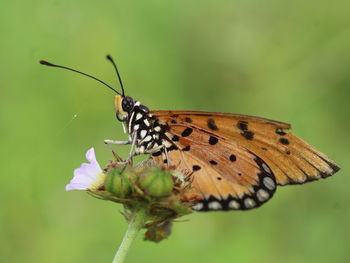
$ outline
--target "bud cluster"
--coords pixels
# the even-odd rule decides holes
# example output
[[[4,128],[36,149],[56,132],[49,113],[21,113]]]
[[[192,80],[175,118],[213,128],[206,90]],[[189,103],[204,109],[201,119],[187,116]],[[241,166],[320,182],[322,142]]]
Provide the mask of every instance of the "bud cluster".
[[[150,159],[135,166],[127,166],[114,162],[110,163],[103,171],[105,177],[104,184],[97,189],[92,191],[87,192],[99,198],[123,204],[125,209],[124,214],[127,220],[136,211],[141,209],[146,212],[148,220],[144,226],[148,229],[144,239],[158,242],[167,237],[171,231],[172,220],[192,212],[191,207],[193,203],[182,201],[184,195],[190,186],[190,182],[182,180],[177,176],[174,176],[172,169],[165,169],[159,167]]]

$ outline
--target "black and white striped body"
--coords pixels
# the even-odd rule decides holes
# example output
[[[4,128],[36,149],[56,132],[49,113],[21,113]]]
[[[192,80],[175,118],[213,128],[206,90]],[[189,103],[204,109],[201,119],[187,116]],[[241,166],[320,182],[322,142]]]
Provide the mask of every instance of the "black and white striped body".
[[[165,133],[168,126],[159,124],[155,116],[152,115],[147,107],[143,105],[138,101],[135,101],[134,107],[128,114],[127,118],[123,122],[124,130],[129,136],[129,140],[134,146],[134,155],[143,154],[152,154],[159,153],[163,152],[166,147],[170,147],[171,145],[170,141],[166,138]]]

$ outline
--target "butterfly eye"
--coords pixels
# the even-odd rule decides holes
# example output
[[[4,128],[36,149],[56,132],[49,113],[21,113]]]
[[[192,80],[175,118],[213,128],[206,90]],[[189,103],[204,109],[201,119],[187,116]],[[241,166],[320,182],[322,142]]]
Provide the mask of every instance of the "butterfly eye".
[[[129,112],[133,109],[134,105],[134,102],[132,98],[128,96],[127,96],[123,98],[122,103],[122,109],[127,112]]]

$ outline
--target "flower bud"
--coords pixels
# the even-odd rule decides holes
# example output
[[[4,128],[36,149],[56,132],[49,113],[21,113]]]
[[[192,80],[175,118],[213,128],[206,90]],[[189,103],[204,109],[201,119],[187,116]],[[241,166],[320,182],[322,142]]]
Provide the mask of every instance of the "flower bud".
[[[145,233],[145,235],[144,239],[150,241],[156,242],[157,243],[165,239],[170,236],[172,228],[172,222],[170,221],[166,221],[158,225],[150,226]]]
[[[145,192],[151,196],[156,197],[161,197],[166,196],[170,194],[173,188],[174,184],[172,177],[169,171],[170,170],[163,170],[159,168],[155,167],[152,167],[142,172],[138,179],[138,182],[140,186]]]
[[[131,186],[128,179],[129,178],[129,174],[128,170],[123,171],[123,169],[119,167],[113,167],[107,172],[106,177],[105,184],[104,184],[106,191],[107,191],[113,194],[117,197],[121,198],[125,198],[131,191]]]

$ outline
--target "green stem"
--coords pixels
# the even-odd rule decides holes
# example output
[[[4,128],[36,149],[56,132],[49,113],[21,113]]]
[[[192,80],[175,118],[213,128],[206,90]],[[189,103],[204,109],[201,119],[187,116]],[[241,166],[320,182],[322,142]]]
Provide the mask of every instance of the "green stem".
[[[132,243],[141,229],[145,222],[146,218],[146,214],[144,210],[140,209],[140,210],[136,211],[129,223],[127,231],[117,252],[112,262],[113,263],[120,263],[124,262],[126,256],[130,248]]]

